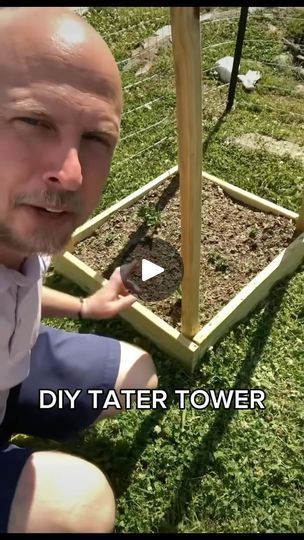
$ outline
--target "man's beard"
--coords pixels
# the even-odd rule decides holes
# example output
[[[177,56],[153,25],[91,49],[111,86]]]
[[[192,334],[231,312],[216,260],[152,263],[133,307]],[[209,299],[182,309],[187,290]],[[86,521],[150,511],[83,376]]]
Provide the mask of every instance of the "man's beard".
[[[82,202],[79,193],[48,191],[41,190],[34,193],[19,195],[15,201],[15,207],[22,205],[27,205],[51,207],[59,207],[71,213],[70,215],[71,225],[66,227],[66,231],[61,228],[57,228],[55,223],[53,227],[37,228],[27,236],[15,232],[13,228],[6,223],[0,223],[0,242],[8,247],[28,255],[36,253],[50,254],[54,254],[62,250],[70,238],[73,231],[80,223],[80,214]]]
[[[0,243],[12,249],[17,250],[25,254],[30,255],[35,253],[52,255],[61,251],[70,239],[72,231],[68,231],[64,234],[59,235],[58,230],[50,228],[47,233],[42,230],[37,230],[30,235],[23,238],[16,234],[8,227],[4,224],[0,223]]]

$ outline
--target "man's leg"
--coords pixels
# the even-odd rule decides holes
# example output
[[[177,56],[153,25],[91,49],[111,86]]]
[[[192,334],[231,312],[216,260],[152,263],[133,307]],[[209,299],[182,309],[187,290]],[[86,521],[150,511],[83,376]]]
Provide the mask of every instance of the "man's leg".
[[[27,460],[20,475],[10,510],[7,533],[44,533],[48,532],[79,533],[83,532],[96,533],[112,532],[114,528],[115,514],[115,499],[111,488],[105,476],[97,467],[78,457],[54,451],[46,451],[42,452],[34,452]]]
[[[154,363],[151,355],[140,348],[126,342],[120,341],[121,353],[120,364],[117,379],[115,385],[115,391],[123,411],[125,408],[126,401],[125,396],[120,394],[120,389],[150,389],[152,390],[158,387],[158,379]],[[109,406],[108,408],[103,410],[97,419],[97,421],[116,414],[120,412],[120,409],[118,409],[113,406]],[[136,398],[132,396],[132,402]]]
[[[25,381],[11,392],[10,405],[5,417],[7,433],[21,433],[61,441],[68,440],[90,426],[97,420],[102,418],[102,399],[98,409],[92,408],[92,396],[88,396],[87,389],[103,389],[105,393],[110,389],[114,389],[118,392],[120,388],[154,388],[158,384],[153,361],[149,354],[136,346],[110,338],[94,335],[71,333],[43,327],[33,351],[30,374]],[[11,506],[9,521],[9,531],[66,531],[81,532],[87,530],[93,532],[108,531],[113,528],[115,509],[113,493],[104,475],[100,470],[84,460],[65,454],[53,452],[38,452],[32,454],[20,476]],[[63,407],[59,407],[58,402],[54,407],[45,409],[39,407],[39,389],[48,389],[58,394],[59,390],[66,389],[72,394],[77,389],[83,390],[75,404],[75,408],[71,408],[69,400],[65,399]]]
[[[22,383],[19,395],[16,401],[16,407],[12,408],[12,420],[15,432],[58,440],[67,440],[95,423],[121,411],[113,406],[103,408],[104,401],[109,390],[114,390],[123,408],[125,404],[125,396],[120,396],[119,389],[152,389],[157,387],[158,380],[154,363],[150,354],[137,346],[111,338],[96,335],[72,333],[43,326],[32,354],[31,370],[27,379]],[[50,390],[58,395],[58,389],[66,389],[73,395],[78,388],[82,392],[76,399],[73,409],[65,395],[64,405],[61,409],[57,403],[51,408],[39,409],[39,394],[41,389]],[[104,392],[97,400],[97,408],[93,408],[93,395],[87,391],[96,390]]]

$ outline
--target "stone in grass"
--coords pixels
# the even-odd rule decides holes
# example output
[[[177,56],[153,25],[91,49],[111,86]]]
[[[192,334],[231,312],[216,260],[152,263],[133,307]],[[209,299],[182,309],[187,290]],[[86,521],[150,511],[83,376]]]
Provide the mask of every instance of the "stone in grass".
[[[304,96],[304,84],[298,84],[295,89],[296,93],[299,94],[303,94]]]
[[[273,59],[277,66],[282,69],[290,67],[293,65],[293,56],[291,53],[285,52],[287,53],[283,53],[277,56]]]
[[[236,137],[230,137],[227,141],[228,145],[232,143],[247,149],[252,150],[264,151],[281,157],[285,155],[298,160],[304,164],[304,148],[294,143],[284,140],[277,140],[271,137],[253,133],[249,133]]]

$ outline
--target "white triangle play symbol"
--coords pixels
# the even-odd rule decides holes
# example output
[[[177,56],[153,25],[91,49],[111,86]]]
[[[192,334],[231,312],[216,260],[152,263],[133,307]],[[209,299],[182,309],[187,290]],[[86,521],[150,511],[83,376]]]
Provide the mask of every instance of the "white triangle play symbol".
[[[158,275],[163,272],[164,272],[164,268],[161,267],[143,258],[142,261],[142,281],[146,281]]]

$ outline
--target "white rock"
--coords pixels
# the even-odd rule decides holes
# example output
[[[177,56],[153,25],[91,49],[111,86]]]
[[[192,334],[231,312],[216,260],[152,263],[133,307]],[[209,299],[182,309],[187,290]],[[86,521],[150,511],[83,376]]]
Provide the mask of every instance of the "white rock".
[[[230,82],[233,64],[234,58],[230,56],[226,56],[218,60],[215,65],[215,70],[219,76],[222,82],[226,83]]]

